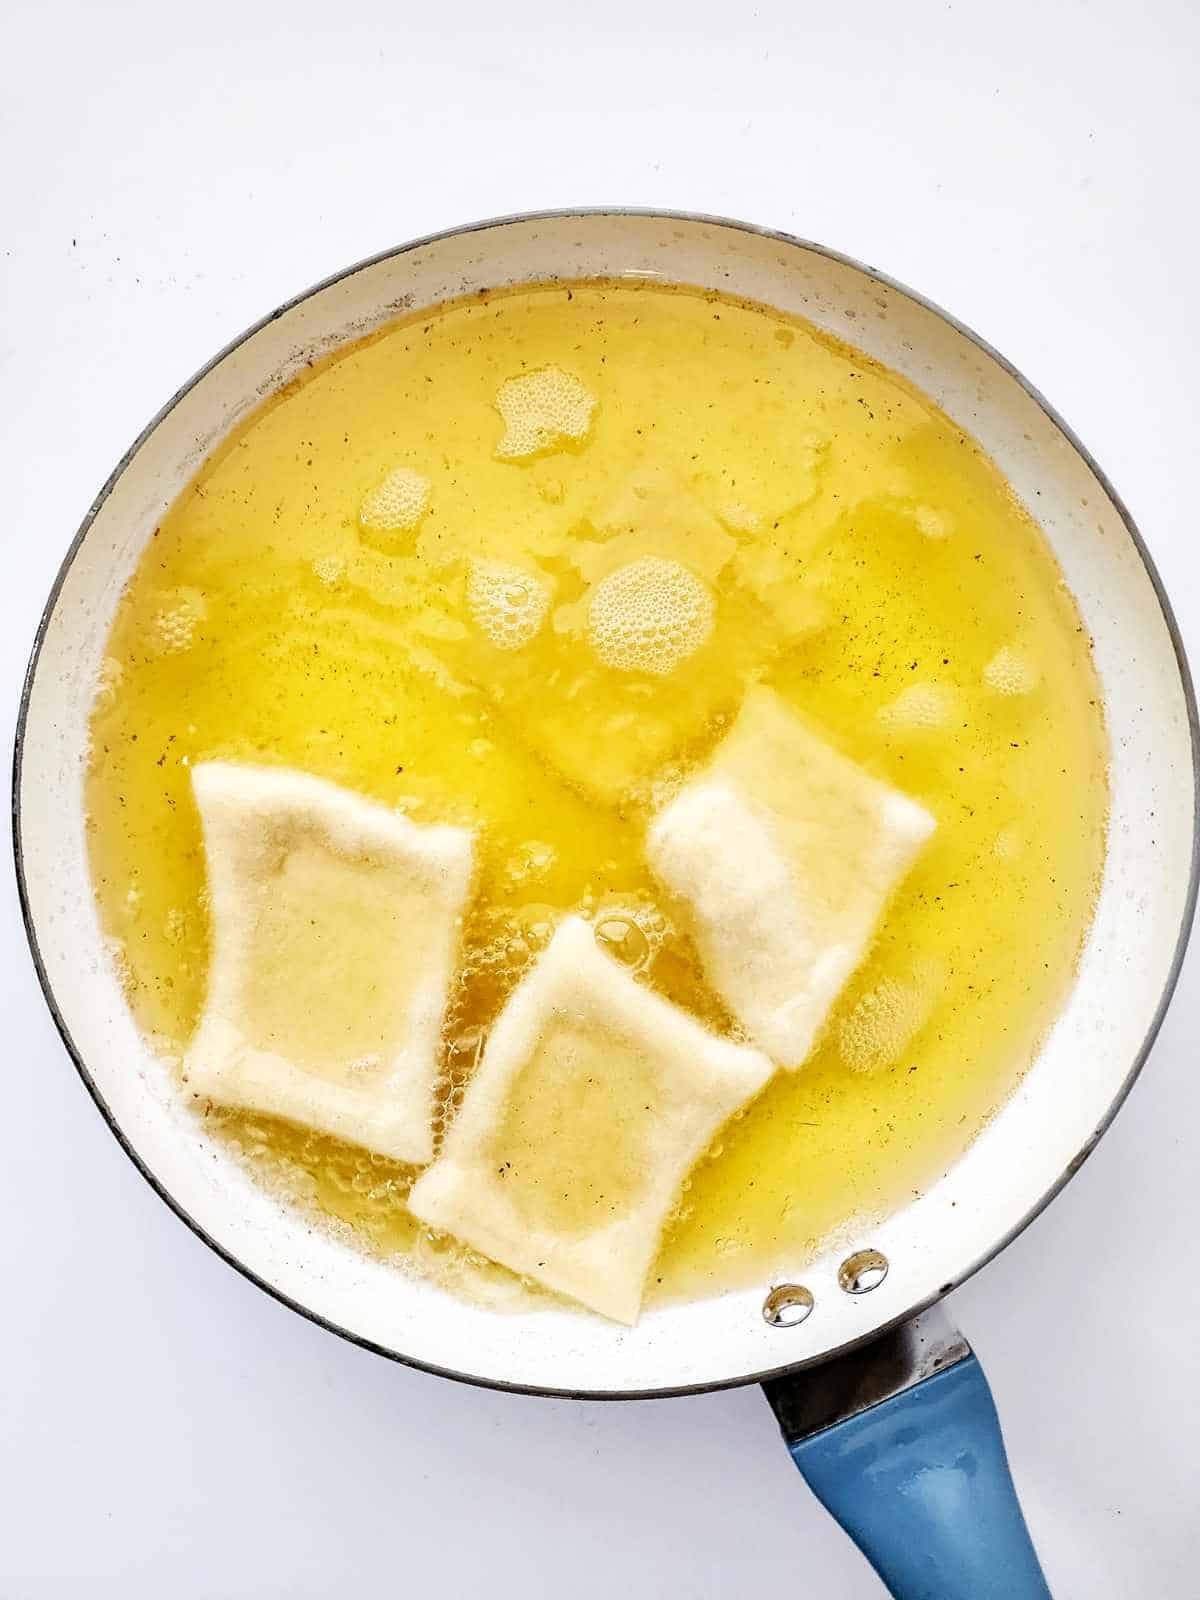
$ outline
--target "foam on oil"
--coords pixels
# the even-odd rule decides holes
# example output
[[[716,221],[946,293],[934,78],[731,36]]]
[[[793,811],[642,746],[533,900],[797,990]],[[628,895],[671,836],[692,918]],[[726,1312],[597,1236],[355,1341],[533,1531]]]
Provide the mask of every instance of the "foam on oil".
[[[96,698],[86,796],[95,891],[136,1018],[164,1055],[180,1055],[199,1010],[208,959],[204,864],[188,766],[211,757],[283,763],[331,779],[426,820],[466,821],[482,829],[482,873],[447,1023],[439,1128],[454,1114],[492,1018],[566,910],[583,909],[604,946],[679,1004],[728,1029],[641,858],[645,821],[713,746],[751,681],[769,682],[854,759],[929,807],[940,824],[803,1071],[779,1074],[693,1173],[651,1279],[651,1296],[706,1293],[787,1273],[851,1218],[885,1214],[940,1175],[1012,1089],[1067,990],[1099,882],[1107,801],[1105,737],[1086,636],[1049,551],[989,460],[921,393],[805,324],[722,296],[652,285],[577,283],[480,296],[405,320],[331,358],[271,399],[208,461],[159,527],[119,607]],[[412,1172],[318,1134],[205,1105],[198,1109],[265,1181],[343,1228],[364,1247],[500,1304],[519,1292],[504,1272],[414,1224],[404,1207]]]

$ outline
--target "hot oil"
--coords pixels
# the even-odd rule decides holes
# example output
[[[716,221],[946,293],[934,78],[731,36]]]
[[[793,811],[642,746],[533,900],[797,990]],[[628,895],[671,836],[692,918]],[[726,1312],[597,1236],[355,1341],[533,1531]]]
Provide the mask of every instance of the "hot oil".
[[[467,821],[481,828],[481,873],[448,1024],[440,1125],[455,1112],[492,1018],[565,909],[583,907],[609,950],[712,1025],[729,1028],[641,855],[646,816],[712,748],[750,681],[769,682],[847,753],[931,809],[939,828],[889,909],[872,953],[841,998],[812,1060],[798,1073],[781,1072],[693,1173],[653,1274],[651,1300],[767,1281],[855,1219],[891,1211],[942,1173],[1012,1089],[1066,992],[1097,891],[1106,811],[1105,737],[1086,636],[1049,551],[993,466],[925,396],[807,325],[725,297],[652,285],[577,283],[480,296],[405,320],[318,365],[263,406],[202,469],[159,527],[119,607],[97,698],[87,792],[95,889],[138,1022],[165,1055],[181,1055],[202,1003],[208,943],[203,856],[188,767],[213,757],[276,763],[316,773],[425,820]],[[317,1134],[204,1105],[207,1118],[263,1178],[347,1228],[363,1246],[493,1298],[507,1293],[504,1273],[418,1230],[403,1206],[412,1172]],[[557,441],[512,420],[522,378],[545,371],[569,419]],[[650,658],[621,617],[668,606]]]

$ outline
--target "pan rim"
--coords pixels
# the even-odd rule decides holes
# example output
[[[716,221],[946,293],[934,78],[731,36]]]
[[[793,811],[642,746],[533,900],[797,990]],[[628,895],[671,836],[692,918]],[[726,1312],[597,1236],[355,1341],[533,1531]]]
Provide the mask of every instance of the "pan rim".
[[[867,1344],[943,1298],[999,1254],[1037,1218],[1077,1172],[1108,1129],[1137,1080],[1155,1042],[1181,973],[1200,889],[1200,712],[1180,630],[1157,568],[1131,514],[1104,471],[1063,417],[1013,364],[971,328],[929,298],[855,257],[786,232],[714,214],[655,208],[598,206],[513,213],[439,230],[366,257],[292,296],[230,341],[176,390],[129,445],[88,509],[58,569],[36,629],[20,695],[14,742],[11,813],[14,861],[22,920],[42,994],[70,1059],[113,1136],[143,1178],[193,1234],[257,1288],[316,1325],[364,1349],[405,1366],[477,1387],[542,1397],[602,1400],[667,1398],[734,1388],[798,1372]],[[1129,1069],[1097,1125],[1059,1175],[1017,1222],[947,1285],[871,1332],[822,1353],[751,1374],[649,1389],[592,1390],[516,1383],[431,1363],[388,1348],[320,1314],[269,1282],[213,1237],[168,1190],[133,1147],[104,1098],[68,1028],[43,961],[26,878],[21,808],[24,743],[33,688],[42,649],[63,587],[90,528],[129,465],[158,426],[207,375],[258,332],[301,303],[361,271],[439,242],[516,224],[598,218],[632,217],[720,227],[802,249],[853,269],[939,318],[1003,369],[1034,402],[1094,476],[1123,525],[1151,584],[1174,654],[1187,711],[1193,787],[1192,846],[1187,889],[1170,965],[1150,1022]]]

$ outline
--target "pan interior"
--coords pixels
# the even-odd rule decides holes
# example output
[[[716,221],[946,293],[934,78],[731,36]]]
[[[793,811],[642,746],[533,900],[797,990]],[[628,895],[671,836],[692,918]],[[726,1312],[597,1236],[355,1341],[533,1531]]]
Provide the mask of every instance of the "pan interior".
[[[78,547],[51,615],[31,688],[21,780],[21,839],[31,914],[49,985],[85,1070],[135,1152],[176,1204],[240,1264],[304,1309],[393,1354],[483,1380],[556,1390],[631,1393],[733,1381],[829,1351],[886,1323],[960,1278],[1038,1203],[1104,1118],[1154,1021],[1184,913],[1192,847],[1191,760],[1186,695],[1155,591],[1116,505],[1054,422],[997,360],[930,310],[860,269],[814,249],[719,223],[671,218],[596,215],[522,220],[435,240],[368,265],[314,293],[253,333],[193,385],[135,450]],[[194,1137],[156,1063],[147,1056],[115,990],[95,923],[83,851],[78,777],[89,691],[117,594],[163,510],[209,448],[314,350],[330,348],[395,316],[398,307],[432,304],[455,292],[550,277],[596,277],[629,271],[729,290],[804,315],[913,379],[981,440],[1046,530],[1093,636],[1114,750],[1112,831],[1104,888],[1076,989],[1035,1067],[1003,1114],[942,1183],[865,1239],[847,1239],[804,1275],[816,1305],[800,1326],[769,1326],[760,1311],[765,1285],[690,1307],[653,1309],[635,1330],[614,1330],[567,1311],[502,1317],[458,1303],[306,1230]],[[854,1245],[882,1250],[891,1268],[866,1296],[839,1287],[838,1269]],[[1133,828],[1150,785],[1155,833]],[[1114,962],[1123,984],[1121,1016],[1113,1015]],[[1137,927],[1125,910],[1136,887]]]

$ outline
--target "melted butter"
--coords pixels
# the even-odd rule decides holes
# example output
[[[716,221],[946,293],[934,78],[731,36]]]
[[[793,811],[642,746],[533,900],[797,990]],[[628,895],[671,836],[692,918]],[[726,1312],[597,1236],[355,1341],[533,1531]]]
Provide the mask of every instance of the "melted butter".
[[[134,1017],[163,1051],[181,1052],[200,1008],[208,956],[203,857],[188,764],[211,756],[282,763],[326,777],[426,820],[466,821],[483,829],[481,881],[448,1023],[443,1116],[452,1116],[487,1025],[562,910],[663,906],[640,854],[646,814],[715,743],[749,681],[768,681],[849,755],[929,807],[939,825],[803,1072],[778,1075],[693,1174],[652,1276],[651,1295],[698,1295],[796,1270],[831,1232],[898,1207],[947,1168],[1015,1085],[1067,991],[1097,890],[1107,803],[1105,737],[1086,636],[1050,552],[992,464],[924,395],[804,323],[726,298],[654,285],[583,283],[480,296],[402,321],[323,362],[262,406],[209,461],[165,517],[121,601],[97,698],[87,790],[92,868],[103,924],[119,949]],[[403,1206],[412,1173],[303,1129],[207,1107],[208,1119],[262,1178],[350,1230],[362,1246],[471,1291],[492,1294],[503,1274],[420,1231]],[[637,561],[678,562],[712,593],[710,627],[662,673],[620,671],[589,647],[589,595]],[[526,459],[504,459],[497,394],[519,374],[554,368],[596,397],[586,433]],[[661,915],[643,977],[717,1027],[729,1022],[701,980],[691,948]],[[381,540],[363,535],[362,505],[399,468],[429,482],[420,521]],[[500,649],[479,621],[484,601],[520,612]],[[595,1194],[634,1183],[624,1154],[611,1174],[587,1168]],[[478,571],[506,578],[482,599]],[[292,1026],[264,1000],[264,1027]],[[575,1157],[562,1130],[562,1174]]]

